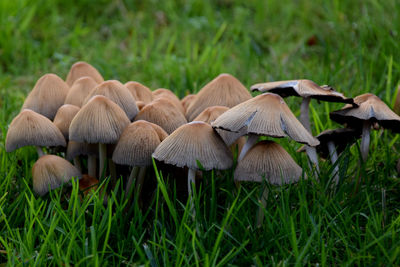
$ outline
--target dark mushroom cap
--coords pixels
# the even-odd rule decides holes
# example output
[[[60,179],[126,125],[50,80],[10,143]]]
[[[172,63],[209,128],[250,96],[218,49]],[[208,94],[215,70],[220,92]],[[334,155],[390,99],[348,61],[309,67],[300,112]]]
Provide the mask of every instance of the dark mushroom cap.
[[[302,168],[298,165],[296,163],[285,149],[278,144],[272,141],[261,141],[251,148],[245,156],[238,164],[235,171],[234,176],[235,181],[244,181],[261,182],[265,179],[272,184],[279,185],[297,182],[300,178],[302,174]]]
[[[390,129],[398,133],[400,132],[400,117],[396,114],[378,97],[372,94],[368,93],[367,94],[363,94],[354,98],[354,102],[359,106],[355,107],[351,105],[345,105],[341,110],[335,111],[330,113],[330,118],[335,121],[342,124],[347,123],[350,127],[354,128],[358,128],[362,127],[363,121],[371,121],[371,123],[379,123],[382,127]]]
[[[135,99],[137,101],[141,101],[145,103],[146,104],[150,103],[153,99],[152,91],[147,87],[140,83],[138,82],[130,81],[126,83],[125,84],[125,85],[128,89]]]
[[[336,148],[337,153],[339,154],[344,151],[347,146],[353,143],[358,139],[361,138],[361,132],[358,130],[347,128],[341,128],[333,130],[326,130],[322,132],[316,137],[321,143],[316,147],[318,153],[321,157],[325,159],[329,157],[328,142],[333,142]]]
[[[74,117],[78,112],[80,108],[76,106],[68,104],[64,104],[66,105],[61,106],[57,112],[53,122],[60,130],[61,132],[64,136],[67,141],[69,138],[69,127],[71,122]]]
[[[269,92],[273,93],[278,94],[283,97],[294,96],[309,97],[324,101],[333,102],[353,103],[353,98],[347,98],[342,94],[335,91],[332,87],[328,86],[319,86],[314,82],[310,80],[306,80],[295,80],[281,81],[262,83],[251,86],[251,91]]]
[[[76,80],[72,85],[66,97],[64,104],[69,104],[74,105],[80,107],[84,104],[84,101],[89,94],[98,84],[93,78],[86,76]]]
[[[21,147],[28,146],[66,146],[66,142],[63,135],[57,127],[47,118],[40,114],[28,109],[25,109],[18,115],[13,119],[9,127],[6,138],[6,151],[11,152]]]
[[[86,62],[80,61],[73,64],[70,69],[66,79],[66,83],[70,86],[77,80],[82,77],[87,76],[91,77],[92,78],[97,82],[95,83],[100,83],[104,81],[103,76],[102,78],[101,74],[97,71],[98,70],[88,63]]]
[[[198,166],[197,161],[203,166],[204,170],[221,169],[221,170],[230,168],[233,164],[232,155],[229,149],[218,135],[209,124],[202,122],[191,122],[180,127],[170,135],[158,146],[152,156],[157,160],[180,167],[186,167],[197,170]]]

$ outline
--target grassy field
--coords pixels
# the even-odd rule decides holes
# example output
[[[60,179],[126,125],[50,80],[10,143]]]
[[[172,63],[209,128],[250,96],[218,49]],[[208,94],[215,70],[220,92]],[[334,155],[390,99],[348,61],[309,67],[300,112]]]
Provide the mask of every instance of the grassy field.
[[[233,171],[204,173],[204,181],[195,198],[197,217],[193,220],[188,212],[186,200],[176,195],[174,179],[159,171],[147,182],[157,184],[146,208],[140,211],[138,204],[128,206],[119,186],[105,207],[99,193],[80,199],[77,187],[59,189],[42,198],[32,193],[31,168],[37,157],[34,148],[23,148],[12,153],[5,153],[4,144],[8,125],[19,112],[25,97],[41,74],[52,72],[64,78],[74,61],[84,60],[94,65],[106,79],[133,80],[141,82],[153,89],[161,87],[172,89],[179,97],[198,90],[219,73],[226,72],[235,75],[247,87],[257,82],[288,79],[307,78],[321,84],[329,84],[351,98],[367,91],[380,96],[389,106],[393,105],[400,76],[400,13],[396,12],[400,4],[397,0],[331,1],[236,1],[232,0],[154,1],[89,1],[0,0],[0,124],[1,128],[0,159],[0,265],[76,266],[141,265],[158,266],[183,265],[196,266],[331,265],[400,265],[400,180],[395,168],[400,148],[398,135],[382,130],[372,132],[369,160],[360,166],[359,144],[344,151],[339,160],[341,182],[336,191],[330,186],[333,168],[328,161],[321,161],[321,175],[318,182],[308,168],[306,155],[295,152],[301,145],[289,140],[278,140],[304,169],[309,178],[294,185],[270,188],[264,223],[260,229],[254,227],[261,185],[245,184],[238,191],[233,183]],[[312,101],[311,111],[314,136],[325,129],[340,127],[329,120],[328,112],[343,106]],[[295,114],[299,115],[300,99],[288,98],[287,102]],[[361,189],[355,194],[355,179],[362,175]]]

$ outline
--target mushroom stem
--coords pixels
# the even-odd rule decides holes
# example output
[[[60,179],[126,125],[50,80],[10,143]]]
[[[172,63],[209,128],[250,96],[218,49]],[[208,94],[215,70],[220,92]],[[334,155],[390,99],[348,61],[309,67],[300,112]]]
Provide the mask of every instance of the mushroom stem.
[[[188,174],[188,193],[190,204],[190,209],[193,216],[195,216],[194,203],[193,199],[192,186],[194,187],[195,185],[195,179],[196,171],[190,168],[189,167]]]
[[[74,166],[81,172],[82,172],[82,168],[81,163],[79,156],[77,156],[73,158]]]
[[[147,167],[140,167],[138,178],[136,182],[136,191],[138,199],[140,198],[140,195],[143,187],[145,175],[146,173]]]
[[[114,187],[116,183],[116,179],[117,175],[115,163],[111,160],[113,159],[108,159],[108,163],[110,171],[111,181],[112,186]]]
[[[42,148],[38,146],[36,146],[36,150],[38,154],[39,158],[45,155],[45,153],[44,153]]]
[[[132,168],[130,175],[127,182],[125,192],[126,190],[126,197],[128,197],[131,192],[130,193],[132,186],[133,182],[136,178],[138,174],[139,170],[139,168],[140,167],[136,166]]]
[[[99,175],[100,181],[104,180],[106,176],[106,169],[107,151],[107,146],[104,144],[99,144]]]
[[[88,156],[88,174],[93,177],[97,177],[96,174],[96,157],[94,156]]]
[[[267,208],[266,207],[269,191],[267,185],[264,189],[263,193],[260,199],[259,200],[260,205],[258,210],[257,219],[257,228],[259,228],[261,227],[263,222],[264,216],[263,208]]]
[[[331,160],[331,161],[334,166],[336,162],[338,158],[338,157],[334,143],[331,141],[330,140],[327,144]],[[335,172],[334,178],[335,184],[338,185],[339,183],[339,167],[336,165],[334,168],[334,174]]]
[[[254,134],[249,134],[248,138],[245,144],[242,149],[238,158],[238,161],[241,161],[249,150],[251,149],[258,140],[258,136]]]
[[[364,121],[363,126],[362,133],[361,148],[361,152],[362,158],[364,162],[367,160],[369,150],[370,138],[370,134],[371,122],[369,121]]]

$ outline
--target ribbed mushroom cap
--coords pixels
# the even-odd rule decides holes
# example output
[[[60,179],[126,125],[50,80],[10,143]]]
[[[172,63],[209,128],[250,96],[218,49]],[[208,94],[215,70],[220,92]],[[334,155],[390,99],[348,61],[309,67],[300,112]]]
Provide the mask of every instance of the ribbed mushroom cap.
[[[82,143],[70,140],[68,143],[67,148],[66,157],[69,161],[76,157],[81,155],[88,156],[97,156],[98,154],[98,146],[99,145],[95,144]]]
[[[108,98],[120,106],[125,112],[130,120],[131,120],[137,115],[138,111],[135,100],[132,95],[129,91],[123,84],[116,80],[109,80],[100,84],[93,89],[85,99],[84,103],[87,103],[93,96],[98,95],[102,95]]]
[[[61,78],[54,74],[45,74],[37,81],[34,87],[27,97],[25,101],[21,110],[26,109],[30,109],[52,120],[60,106],[62,106],[69,91],[69,87]]]
[[[225,106],[213,106],[207,108],[197,116],[194,120],[195,121],[203,121],[210,124],[214,121],[221,115],[228,110],[229,110],[229,108]]]
[[[79,170],[66,160],[60,157],[53,155],[44,155],[38,159],[32,168],[33,188],[36,193],[42,196],[47,193],[50,185],[50,189],[54,189],[71,180],[72,177],[81,178],[82,175]]]
[[[64,104],[66,105],[61,106],[57,112],[53,122],[61,132],[64,136],[64,137],[67,141],[69,138],[69,130],[70,124],[75,115],[77,114],[80,109],[79,107],[72,105],[68,104]]]
[[[164,99],[158,99],[150,103],[143,107],[135,118],[135,120],[145,120],[153,123],[159,125],[163,129],[169,134],[171,133],[180,126],[187,123],[185,116],[176,108],[172,102],[168,99],[162,98]]]
[[[334,102],[353,103],[353,98],[347,98],[342,94],[335,91],[332,87],[324,85],[325,86],[319,86],[314,82],[310,80],[302,80],[295,80],[281,81],[262,83],[251,86],[251,91],[269,92],[273,93],[278,94],[283,97],[294,96],[309,97],[324,101]]]
[[[248,134],[252,134],[275,137],[289,137],[297,142],[307,144],[311,146],[315,146],[319,144],[319,141],[312,136],[297,119],[286,104],[282,98],[278,95],[270,93],[264,93],[232,108],[224,113],[215,120],[212,124],[213,127],[239,133],[240,132]]]
[[[151,102],[153,99],[152,91],[147,87],[140,83],[138,82],[130,81],[126,83],[125,84],[125,85],[128,89],[136,101],[142,101],[146,104]]]
[[[126,127],[121,136],[117,144],[112,157],[113,161],[118,164],[134,166],[148,166],[152,164],[152,154],[160,143],[161,141],[158,134],[155,130],[151,123],[143,120],[140,120],[133,123]],[[168,134],[164,132],[164,136]]]
[[[20,112],[12,121],[9,127],[6,138],[6,151],[11,152],[21,147],[33,145],[34,146],[66,146],[66,142],[63,135],[57,127],[47,118],[29,109],[25,109]]]
[[[335,111],[330,113],[330,118],[335,121],[342,124],[347,123],[353,128],[360,127],[362,126],[362,122],[368,120],[373,123],[378,122],[382,127],[387,128],[399,133],[400,131],[400,117],[396,114],[378,97],[372,94],[369,93],[354,97],[354,102],[359,106],[354,108],[352,105],[345,105],[341,110]]]
[[[230,108],[239,104],[247,100],[251,99],[251,95],[248,91],[238,79],[229,74],[221,74],[206,85],[198,92],[196,98],[192,102],[187,109],[186,114],[189,121],[192,121],[199,114],[208,107],[220,105],[221,106],[226,106]]]
[[[72,85],[67,95],[64,103],[67,104],[71,104],[80,107],[84,104],[84,101],[89,94],[98,84],[93,78],[86,76],[76,80]]]
[[[85,143],[91,143],[112,144],[117,142],[122,132],[127,125],[129,125],[130,121],[123,110],[115,103],[106,97],[99,95],[93,97],[88,103],[81,108],[72,121],[70,127],[70,140]]]
[[[146,105],[145,102],[141,101],[136,101],[136,105],[137,105],[139,111]]]
[[[181,99],[181,103],[185,111],[186,114],[187,109],[193,100],[195,99],[196,95],[197,94],[190,94],[188,95],[187,95],[183,98]]]
[[[157,148],[153,154],[153,157],[158,160],[179,167],[184,167],[186,166],[191,169],[198,169],[197,161],[199,161],[204,170],[219,169],[227,169],[231,167],[233,163],[231,152],[216,132],[212,128],[209,124],[202,122],[191,122],[180,127],[165,139]]]
[[[100,83],[104,81],[103,77],[101,75],[97,70],[96,68],[86,62],[80,61],[73,64],[70,69],[66,79],[66,83],[71,86],[75,81],[82,77],[87,76],[91,77],[97,82],[95,83]]]
[[[237,165],[234,175],[235,181],[244,181],[261,182],[265,179],[272,184],[279,185],[297,182],[300,178],[302,174],[302,168],[298,165],[296,163],[285,149],[278,144],[272,141],[260,141],[248,151],[244,158]]]
[[[175,106],[178,109],[183,113],[181,114],[185,114],[185,111],[179,99],[171,90],[163,88],[160,88],[153,91],[153,100],[156,100],[162,98],[166,98],[170,100]]]

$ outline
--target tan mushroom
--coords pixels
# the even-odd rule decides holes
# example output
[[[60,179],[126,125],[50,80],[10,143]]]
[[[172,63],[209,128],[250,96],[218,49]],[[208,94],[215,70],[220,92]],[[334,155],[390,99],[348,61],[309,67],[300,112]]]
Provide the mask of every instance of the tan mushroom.
[[[147,87],[140,83],[138,82],[130,81],[126,83],[125,84],[125,85],[131,93],[135,99],[137,101],[141,101],[145,103],[146,104],[150,103],[153,99],[152,91]]]
[[[91,77],[96,83],[100,83],[104,81],[103,77],[101,75],[97,70],[96,68],[95,68],[87,62],[80,61],[73,64],[70,69],[66,79],[66,83],[70,86],[77,80],[82,77],[87,76]]]
[[[92,77],[85,76],[76,80],[72,85],[66,97],[64,104],[69,104],[74,105],[79,107],[83,107],[84,101],[89,94],[98,84]]]
[[[53,122],[60,130],[66,140],[69,140],[69,127],[71,122],[74,117],[78,112],[80,108],[76,106],[68,104],[64,104],[66,105],[61,106],[57,112],[56,114]]]

